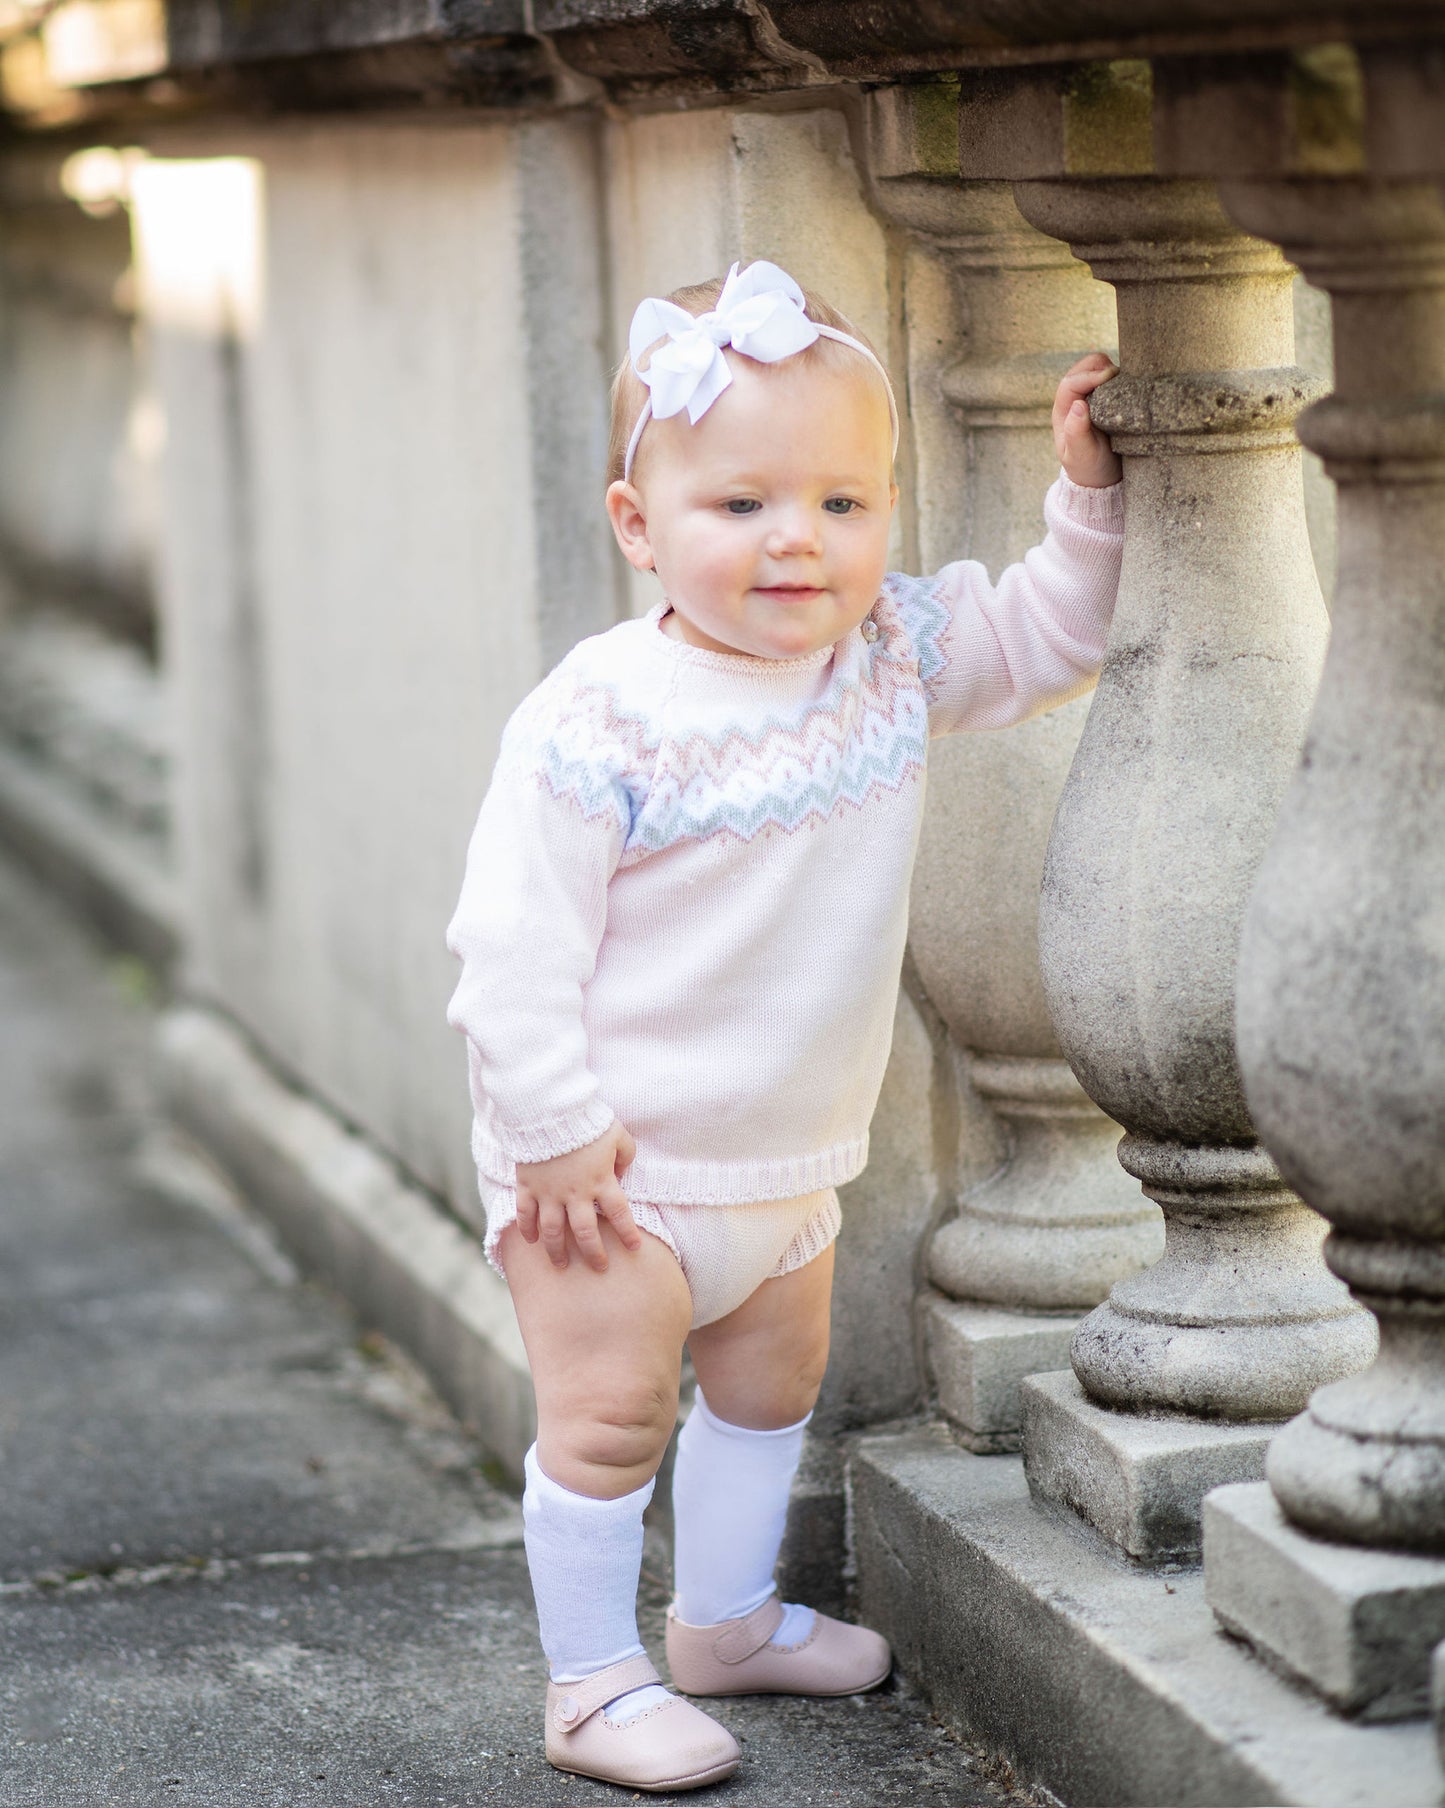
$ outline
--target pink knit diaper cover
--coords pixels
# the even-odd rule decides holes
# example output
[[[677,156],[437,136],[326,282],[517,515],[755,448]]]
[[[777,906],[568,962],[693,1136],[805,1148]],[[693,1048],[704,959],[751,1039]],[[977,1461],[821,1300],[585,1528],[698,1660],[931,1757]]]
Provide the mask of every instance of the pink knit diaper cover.
[[[792,1199],[721,1205],[672,1205],[630,1200],[637,1226],[662,1241],[678,1260],[693,1298],[692,1328],[716,1322],[744,1303],[764,1280],[779,1277],[808,1265],[836,1239],[842,1222],[837,1192],[831,1188]],[[499,1238],[516,1217],[515,1195],[497,1193],[487,1199],[486,1256],[503,1273],[498,1251]]]

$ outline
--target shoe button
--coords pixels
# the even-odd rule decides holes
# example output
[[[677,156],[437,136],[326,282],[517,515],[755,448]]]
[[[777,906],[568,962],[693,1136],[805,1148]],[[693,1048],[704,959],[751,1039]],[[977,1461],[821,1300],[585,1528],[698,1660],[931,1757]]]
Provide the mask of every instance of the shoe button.
[[[564,1727],[569,1727],[578,1719],[579,1711],[579,1705],[575,1699],[569,1695],[562,1698],[556,1705],[555,1713],[557,1721]]]

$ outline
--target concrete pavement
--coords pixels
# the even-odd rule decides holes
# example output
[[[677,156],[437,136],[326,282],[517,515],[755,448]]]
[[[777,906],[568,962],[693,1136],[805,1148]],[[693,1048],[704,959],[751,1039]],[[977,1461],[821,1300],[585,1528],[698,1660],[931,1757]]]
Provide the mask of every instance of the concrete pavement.
[[[482,1459],[418,1376],[330,1299],[304,1283],[223,1188],[164,1137],[151,1100],[144,971],[103,952],[27,876],[0,864],[0,1808],[99,1804],[223,1808],[607,1804],[628,1793],[554,1773],[540,1757],[543,1677],[515,1501],[489,1484]],[[834,1704],[743,1699],[720,1710],[746,1750],[739,1777],[699,1798],[736,1808],[930,1803],[942,1808],[1001,1808],[1015,1798],[898,1687]],[[661,1578],[645,1581],[644,1637],[660,1652]]]

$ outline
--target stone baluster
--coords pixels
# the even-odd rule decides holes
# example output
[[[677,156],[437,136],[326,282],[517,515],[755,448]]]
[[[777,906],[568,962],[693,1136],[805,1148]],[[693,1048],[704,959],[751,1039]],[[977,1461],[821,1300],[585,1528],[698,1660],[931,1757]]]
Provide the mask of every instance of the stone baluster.
[[[1037,902],[1049,825],[1088,707],[1082,699],[1006,735],[955,736],[932,749],[929,804],[914,885],[909,941],[916,972],[948,1030],[962,1098],[981,1096],[997,1114],[993,1125],[965,1111],[957,1167],[961,1208],[932,1241],[927,1275],[942,1293],[926,1297],[926,1334],[941,1405],[963,1440],[978,1451],[1018,1447],[1018,1383],[1025,1374],[1062,1365],[1078,1315],[1157,1255],[1163,1234],[1157,1214],[1112,1159],[1120,1130],[1086,1096],[1060,1056],[1037,972]],[[1063,246],[1024,221],[1007,183],[959,181],[955,117],[934,135],[944,153],[930,169],[918,110],[947,106],[945,91],[900,89],[871,97],[871,172],[874,201],[910,238],[905,274],[910,329],[909,382],[919,516],[916,551],[923,570],[969,555],[996,573],[1042,537],[1042,497],[1058,471],[1049,413],[1058,378],[1083,351],[1114,343],[1113,296]]]
[[[1207,183],[1125,178],[1018,184],[1023,215],[1072,247],[1118,294],[1121,376],[1096,396],[1093,413],[1125,460],[1126,538],[1118,607],[1106,662],[1049,841],[1040,922],[1043,981],[1061,1046],[1089,1096],[1127,1128],[1119,1159],[1165,1211],[1166,1250],[1150,1270],[1117,1283],[1075,1333],[1069,1373],[1024,1383],[1025,1453],[1032,1486],[1074,1507],[1134,1556],[1162,1558],[1198,1548],[1200,1499],[1209,1485],[1261,1475],[1267,1434],[1322,1381],[1348,1374],[1370,1358],[1375,1328],[1319,1260],[1323,1223],[1291,1192],[1256,1141],[1234,1053],[1234,972],[1244,904],[1302,740],[1328,628],[1309,551],[1298,448],[1290,427],[1311,386],[1294,364],[1290,269],[1276,249],[1236,230]]]
[[[1236,219],[1275,240],[1331,298],[1336,338],[1336,392],[1300,420],[1300,437],[1322,457],[1339,490],[1339,568],[1331,646],[1302,758],[1287,794],[1246,918],[1240,962],[1239,1048],[1252,1114],[1283,1174],[1331,1224],[1325,1259],[1380,1320],[1380,1354],[1371,1368],[1321,1387],[1269,1448],[1268,1487],[1230,1489],[1210,1506],[1206,1544],[1207,1592],[1220,1617],[1348,1710],[1383,1717],[1424,1711],[1431,1647],[1445,1636],[1445,581],[1445,205],[1438,182],[1358,179],[1230,183],[1224,195]]]

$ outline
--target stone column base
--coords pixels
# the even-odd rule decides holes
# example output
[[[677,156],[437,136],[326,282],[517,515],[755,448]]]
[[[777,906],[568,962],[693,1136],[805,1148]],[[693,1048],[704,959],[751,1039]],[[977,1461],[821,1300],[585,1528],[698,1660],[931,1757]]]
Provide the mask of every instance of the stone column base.
[[[938,1390],[939,1405],[961,1442],[975,1453],[990,1454],[1018,1451],[1021,1437],[1020,1384],[1026,1376],[1067,1366],[1070,1342],[1081,1315],[1049,1316],[926,1294],[922,1302],[929,1366]]]
[[[1290,1674],[1303,1679],[1340,1710],[1371,1720],[1406,1718],[1428,1712],[1432,1648],[1445,1637],[1445,1559],[1331,1543],[1298,1530],[1286,1520],[1267,1483],[1222,1488],[1205,1503],[1205,1597],[1222,1624]]]
[[[1090,1402],[1072,1371],[1032,1375],[1021,1384],[1025,1468],[1034,1493],[1070,1508],[1133,1558],[1154,1562],[1195,1557],[1202,1544],[1201,1503],[1208,1490],[1229,1482],[1263,1480],[1265,1452],[1278,1424],[1236,1424],[1113,1412]]]

